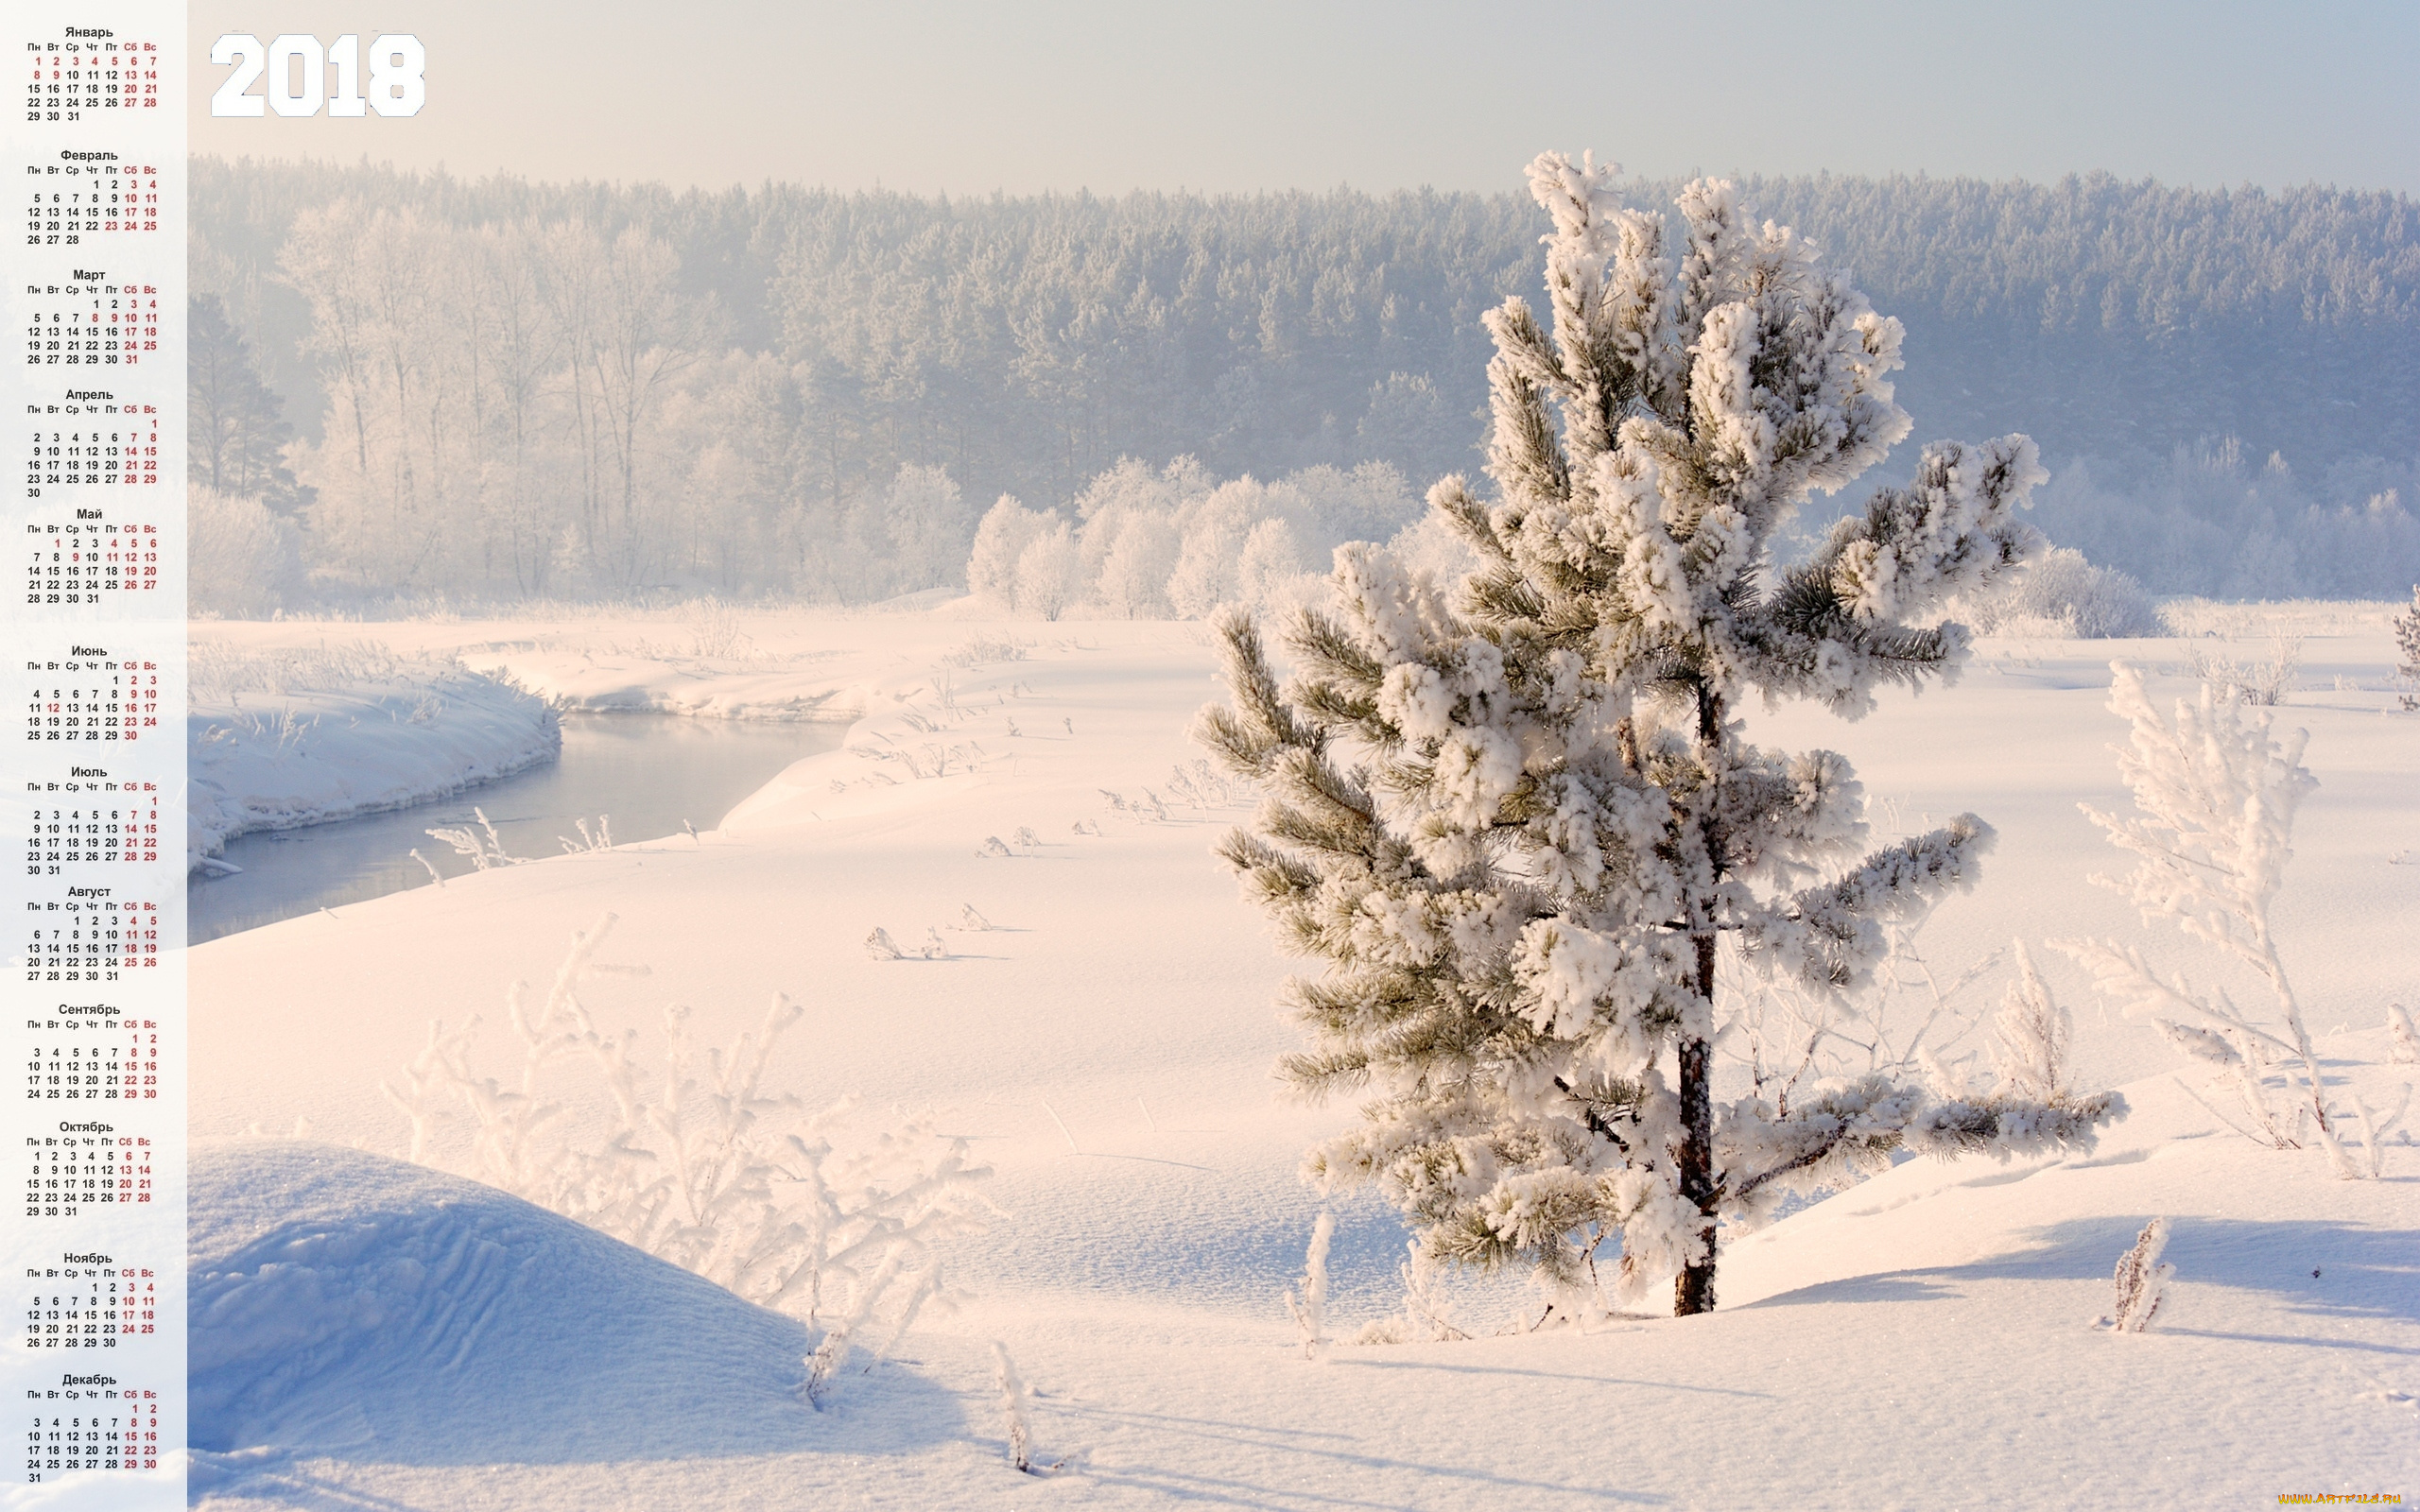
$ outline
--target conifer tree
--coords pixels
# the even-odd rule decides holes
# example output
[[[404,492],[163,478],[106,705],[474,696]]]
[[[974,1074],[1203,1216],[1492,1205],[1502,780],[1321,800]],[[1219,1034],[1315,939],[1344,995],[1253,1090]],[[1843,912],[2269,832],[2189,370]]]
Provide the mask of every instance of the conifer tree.
[[[1844,487],[1907,433],[1887,375],[1899,366],[1900,329],[1785,227],[1753,228],[1729,182],[1700,180],[1679,196],[1680,225],[1618,205],[1612,168],[1547,152],[1529,167],[1530,190],[1548,214],[1549,332],[1517,298],[1490,313],[1493,501],[1448,476],[1428,496],[1482,563],[1450,591],[1364,545],[1337,552],[1334,612],[1301,612],[1286,635],[1297,667],[1283,683],[1247,617],[1223,619],[1231,703],[1205,708],[1197,733],[1268,794],[1254,826],[1220,846],[1290,948],[1327,966],[1287,986],[1287,1003],[1317,1040],[1280,1069],[1305,1094],[1370,1090],[1359,1126],[1310,1153],[1306,1169],[1329,1185],[1377,1184],[1401,1207],[1434,1257],[1487,1264],[1525,1259],[1550,1285],[1581,1287],[1618,1245],[1615,1294],[1627,1299],[1672,1275],[1679,1314],[1713,1307],[1719,1223],[1767,1216],[1784,1194],[1842,1186],[1902,1149],[1945,1155],[2083,1145],[2122,1105],[2115,1097],[1962,1091],[1871,1075],[1785,1108],[1712,1098],[1719,941],[1730,935],[1746,968],[1840,994],[1865,984],[1885,953],[1884,928],[1970,885],[1993,832],[1975,816],[1867,853],[1861,786],[1837,753],[1773,753],[1747,744],[1737,711],[1748,696],[1810,698],[1853,720],[1874,708],[1876,691],[1953,675],[1968,648],[1962,627],[1927,620],[2038,553],[2041,538],[2014,516],[2043,473],[2028,438],[1927,447],[1909,487],[1881,490],[1799,567],[1773,569],[1768,541],[1811,490]]]

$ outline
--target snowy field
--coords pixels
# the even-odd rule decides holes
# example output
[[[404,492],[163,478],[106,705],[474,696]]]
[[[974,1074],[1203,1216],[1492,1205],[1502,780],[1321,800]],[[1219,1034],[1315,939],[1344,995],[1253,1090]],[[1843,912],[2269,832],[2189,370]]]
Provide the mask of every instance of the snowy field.
[[[845,618],[211,626],[250,657],[357,637],[420,665],[458,660],[499,702],[447,683],[448,711],[641,708],[718,717],[855,719],[841,748],[797,763],[712,830],[509,868],[219,939],[192,952],[194,1502],[208,1508],[820,1508],[831,1506],[1682,1507],[2248,1506],[2308,1491],[2420,1493],[2420,1152],[2394,1143],[2379,1181],[2334,1181],[2317,1153],[2274,1153],[2227,1132],[2174,1079],[2180,1057],[2151,1027],[2106,1011],[2047,938],[2108,934],[2198,972],[2204,961],[2085,880],[2118,862],[2076,805],[2125,809],[2106,700],[2113,655],[2150,667],[2155,696],[2190,691],[2196,656],[2267,657],[2271,627],[2245,616],[2193,641],[1983,643],[1964,680],[1847,726],[1804,709],[1748,715],[1752,739],[1841,749],[1856,762],[1885,833],[1974,809],[2001,833],[1979,890],[1945,905],[1920,942],[1944,977],[2023,938],[2076,1016],[2081,1083],[2123,1089],[2135,1111],[2086,1157],[2010,1164],[1909,1162],[1739,1242],[1725,1257],[1718,1313],[1521,1334],[1538,1306],[1517,1283],[1455,1289],[1468,1342],[1340,1346],[1306,1362],[1284,1304],[1322,1202],[1295,1174],[1303,1149],[1354,1116],[1278,1100],[1270,1064],[1302,1038],[1271,1006],[1286,961],[1209,848],[1251,798],[1197,771],[1186,722],[1219,690],[1207,631],[1194,623],[1004,624],[944,610]],[[819,1106],[854,1091],[873,1122],[921,1119],[988,1168],[989,1231],[947,1242],[954,1313],[930,1307],[883,1364],[866,1347],[805,1405],[807,1329],[567,1220],[402,1160],[412,1130],[388,1095],[431,1034],[480,1015],[475,1069],[511,1085],[510,984],[546,988],[575,935],[614,914],[598,961],[649,968],[578,986],[596,1030],[660,1064],[670,1001],[700,1044],[731,1045],[785,992],[804,1008],[766,1062],[763,1089]],[[2277,927],[2330,1071],[2390,1106],[2413,1068],[2388,1064],[2387,1004],[2420,1005],[2420,718],[2395,712],[2384,611],[2307,604],[2283,722],[2307,728],[2318,791],[2304,806]],[[1400,1307],[1401,1228],[1366,1195],[1338,1202],[1331,1331],[1343,1338]],[[2152,1215],[2172,1220],[2173,1292],[2150,1333],[2096,1332],[2116,1260]],[[593,1072],[557,1064],[536,1084],[576,1137],[603,1137],[614,1107]],[[994,1340],[1028,1383],[1036,1479],[1008,1469]],[[433,1124],[425,1155],[440,1165],[465,1159],[460,1127]],[[502,741],[460,745],[456,782],[501,759]],[[1986,1020],[2008,974],[2003,962],[1967,990]],[[251,759],[253,807],[291,762]]]

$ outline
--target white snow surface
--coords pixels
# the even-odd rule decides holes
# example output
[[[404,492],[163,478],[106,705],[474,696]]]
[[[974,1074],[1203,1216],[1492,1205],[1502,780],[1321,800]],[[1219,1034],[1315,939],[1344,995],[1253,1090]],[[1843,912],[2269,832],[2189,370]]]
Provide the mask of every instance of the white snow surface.
[[[232,838],[255,831],[296,827],[407,806],[514,774],[554,759],[562,746],[558,719],[543,700],[447,661],[424,660],[378,666],[369,675],[265,691],[196,689],[188,713],[188,868],[199,868]]]
[[[1294,1176],[1300,1151],[1355,1113],[1276,1101],[1270,1064],[1300,1039],[1270,1005],[1288,966],[1207,846],[1250,809],[1181,803],[1167,783],[1192,709],[1219,693],[1200,627],[1154,623],[1000,626],[936,616],[749,622],[759,659],[790,658],[792,693],[863,711],[843,748],[800,761],[708,833],[494,871],[221,938],[192,952],[194,1131],[222,1138],[194,1161],[195,1503],[202,1507],[723,1508],[997,1505],[1990,1507],[2274,1505],[2280,1493],[2420,1491],[2420,1151],[2389,1147],[2382,1182],[2332,1181],[2315,1152],[2271,1152],[2224,1130],[2172,1080],[2177,1057],[2149,1025],[2105,1014],[2064,958],[2033,954],[2074,1014],[2082,1082],[2123,1088],[2135,1112],[2086,1158],[2008,1165],[1912,1161],[1738,1241],[1724,1258],[1717,1314],[1457,1343],[1352,1348],[1305,1363],[1282,1303],[1322,1201]],[[896,1360],[845,1379],[824,1415],[791,1396],[806,1331],[507,1197],[394,1162],[405,1130],[378,1091],[440,1019],[485,1015],[486,1074],[508,1074],[500,1008],[510,981],[544,982],[573,933],[610,909],[621,918],[605,955],[653,969],[585,989],[600,1026],[660,1046],[662,1004],[683,1001],[700,1040],[729,1042],[783,989],[809,1005],[774,1074],[811,1102],[851,1090],[969,1139],[1009,1216],[949,1262],[971,1302],[920,1325]],[[1948,904],[1924,940],[1949,971],[2009,940],[2109,934],[2202,977],[2213,967],[2085,880],[2118,862],[2074,805],[2120,808],[2107,658],[2175,669],[2181,642],[1986,644],[1966,680],[1847,726],[1806,711],[1749,714],[1754,738],[1848,753],[1892,830],[1972,808],[2000,830],[1978,893]],[[2356,623],[2305,639],[2305,685],[2279,717],[2309,729],[2314,773],[2276,924],[2331,1073],[2389,1104],[2413,1069],[2387,1064],[2386,1003],[2420,1000],[2420,722],[2387,711],[2385,634]],[[1332,1324],[1343,1335],[1393,1308],[1401,1231],[1378,1203],[1339,1199]],[[2154,1213],[2171,1218],[2177,1281],[2150,1333],[2096,1332],[2118,1257]],[[1043,1479],[1009,1470],[988,1350],[999,1338],[1030,1384],[1037,1455],[1073,1463]],[[510,626],[420,623],[362,628],[405,651],[447,656],[512,639]],[[547,626],[555,665],[637,637],[645,626]],[[948,958],[874,961],[861,942],[877,924],[904,943],[940,925]],[[1466,1320],[1490,1334],[1526,1296],[1507,1285],[1463,1288]],[[674,660],[695,711],[720,699],[714,669]],[[602,1093],[570,1076],[553,1089],[602,1125]],[[251,1128],[304,1128],[315,1144],[237,1138]],[[264,642],[311,627],[231,627]],[[997,928],[953,931],[969,903]]]

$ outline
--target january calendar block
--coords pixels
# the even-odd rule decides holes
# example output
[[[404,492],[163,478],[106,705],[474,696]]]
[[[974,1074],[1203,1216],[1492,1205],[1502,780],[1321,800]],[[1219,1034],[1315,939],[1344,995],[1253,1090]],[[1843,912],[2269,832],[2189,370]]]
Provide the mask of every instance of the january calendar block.
[[[103,241],[159,236],[164,221],[162,169],[157,163],[123,162],[114,150],[66,150],[56,160],[25,164],[25,246],[28,248],[78,248]]]
[[[27,124],[57,127],[99,124],[113,116],[160,110],[168,80],[162,50],[167,36],[92,35],[111,28],[68,28],[72,34],[53,40],[28,41],[25,43],[25,120]]]

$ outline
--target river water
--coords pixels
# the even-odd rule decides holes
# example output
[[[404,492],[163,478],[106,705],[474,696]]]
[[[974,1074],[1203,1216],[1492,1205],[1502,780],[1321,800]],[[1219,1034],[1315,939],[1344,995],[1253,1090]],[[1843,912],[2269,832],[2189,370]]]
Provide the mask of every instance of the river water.
[[[704,831],[794,760],[838,747],[848,727],[840,723],[767,723],[627,713],[564,715],[561,759],[517,776],[412,807],[285,831],[253,833],[228,843],[222,858],[244,869],[237,875],[193,874],[188,886],[188,940],[192,945],[304,914],[430,884],[427,869],[409,853],[416,849],[448,877],[475,869],[472,861],[424,832],[476,824],[474,809],[484,810],[510,854],[533,858],[562,853],[561,837],[579,838],[578,820],[610,816],[613,838],[621,843],[680,833],[684,820]]]

